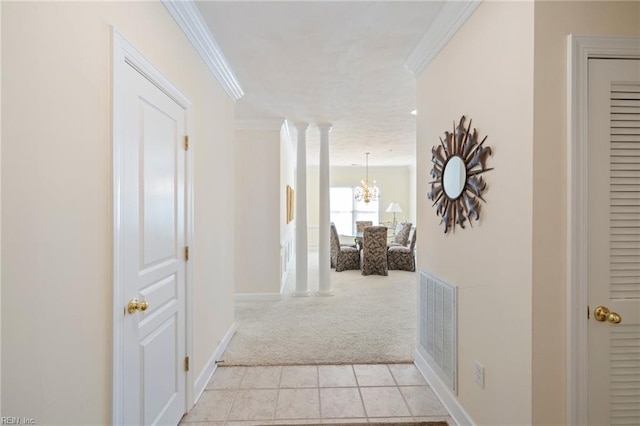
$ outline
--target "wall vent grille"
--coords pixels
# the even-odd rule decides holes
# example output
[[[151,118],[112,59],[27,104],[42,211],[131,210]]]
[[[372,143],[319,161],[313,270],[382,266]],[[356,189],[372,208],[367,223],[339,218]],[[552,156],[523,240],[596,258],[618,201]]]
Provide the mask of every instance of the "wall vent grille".
[[[418,348],[431,367],[450,390],[457,395],[457,287],[443,282],[425,270],[421,269],[419,283],[419,311]]]

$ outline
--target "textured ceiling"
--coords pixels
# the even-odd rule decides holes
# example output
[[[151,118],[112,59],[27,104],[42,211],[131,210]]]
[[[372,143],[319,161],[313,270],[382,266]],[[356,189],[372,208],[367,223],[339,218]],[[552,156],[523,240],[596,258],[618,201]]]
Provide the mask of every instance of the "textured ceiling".
[[[364,163],[366,152],[371,152],[368,163],[372,166],[408,165],[415,163],[415,145],[416,117],[409,113],[415,109],[416,79],[403,65],[406,58],[417,43],[442,6],[441,1],[397,2],[308,2],[232,2],[198,1],[198,7],[246,93],[236,104],[236,120],[285,118],[294,123],[301,121],[311,123],[307,135],[308,164],[317,164],[319,133],[315,123],[328,122],[334,124],[330,136],[331,165],[341,166]]]

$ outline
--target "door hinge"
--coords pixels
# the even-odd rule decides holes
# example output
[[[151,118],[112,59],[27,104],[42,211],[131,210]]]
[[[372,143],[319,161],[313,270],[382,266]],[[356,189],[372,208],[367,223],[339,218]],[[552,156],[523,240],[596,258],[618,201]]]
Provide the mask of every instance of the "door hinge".
[[[190,255],[189,250],[189,246],[185,246],[185,261],[189,261],[189,257]]]
[[[189,371],[189,357],[187,357],[189,356],[185,357],[185,371]]]
[[[189,149],[189,137],[190,136],[186,135],[184,137],[184,149],[187,150]]]
[[[590,319],[590,307],[591,306],[587,305],[587,319]]]

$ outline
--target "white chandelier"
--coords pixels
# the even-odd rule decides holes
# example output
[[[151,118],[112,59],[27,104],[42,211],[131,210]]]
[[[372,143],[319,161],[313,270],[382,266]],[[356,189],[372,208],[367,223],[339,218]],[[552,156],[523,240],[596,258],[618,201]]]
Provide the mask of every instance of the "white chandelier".
[[[361,185],[355,188],[355,193],[354,197],[356,201],[363,201],[368,204],[371,201],[378,201],[380,196],[380,192],[374,179],[373,186],[369,187],[368,170],[368,157],[370,153],[366,151],[366,175],[365,180],[361,180]]]

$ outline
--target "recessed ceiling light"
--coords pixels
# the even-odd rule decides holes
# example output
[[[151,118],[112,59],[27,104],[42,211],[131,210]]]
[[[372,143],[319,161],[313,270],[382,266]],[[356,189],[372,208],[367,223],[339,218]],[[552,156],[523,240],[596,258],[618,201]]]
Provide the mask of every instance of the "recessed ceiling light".
[[[417,115],[417,110],[412,110],[411,113],[413,115]]]

